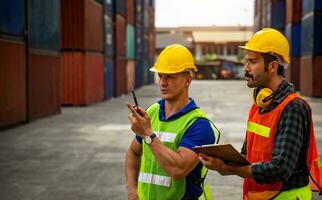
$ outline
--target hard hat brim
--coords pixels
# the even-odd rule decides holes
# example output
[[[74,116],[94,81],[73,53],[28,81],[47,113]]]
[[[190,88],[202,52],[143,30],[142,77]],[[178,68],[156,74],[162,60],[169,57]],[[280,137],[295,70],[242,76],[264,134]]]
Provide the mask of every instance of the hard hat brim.
[[[194,66],[191,68],[187,68],[183,70],[173,71],[165,71],[161,70],[163,71],[156,69],[156,67],[154,66],[149,69],[151,72],[159,73],[168,74],[173,74],[183,72],[189,70],[189,69],[195,71],[193,72],[197,72],[198,70],[196,66]]]

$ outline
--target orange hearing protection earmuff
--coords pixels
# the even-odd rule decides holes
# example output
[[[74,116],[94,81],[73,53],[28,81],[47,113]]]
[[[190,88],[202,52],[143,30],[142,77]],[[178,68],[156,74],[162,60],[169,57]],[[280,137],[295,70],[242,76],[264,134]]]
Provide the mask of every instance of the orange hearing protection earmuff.
[[[278,90],[275,92],[274,92],[269,88],[261,88],[257,93],[257,89],[254,89],[253,91],[253,95],[254,101],[259,107],[264,108],[265,108],[271,104],[273,100],[276,93],[280,91]]]

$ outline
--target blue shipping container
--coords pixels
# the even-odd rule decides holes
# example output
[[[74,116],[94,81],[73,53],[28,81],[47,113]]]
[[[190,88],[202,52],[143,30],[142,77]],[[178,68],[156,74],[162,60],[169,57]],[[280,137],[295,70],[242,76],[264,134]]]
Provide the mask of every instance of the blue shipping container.
[[[271,5],[271,26],[274,28],[281,28],[285,26],[286,8],[286,4],[285,0],[272,0]]]
[[[290,45],[291,51],[290,50],[291,57],[297,57],[301,55],[301,24],[293,24],[291,23],[287,25],[285,30],[285,34],[288,40]]]
[[[116,0],[114,1],[115,3],[116,13],[122,15],[122,16],[126,16],[126,0]]]
[[[302,16],[304,16],[309,13],[316,11],[322,11],[322,1],[320,0],[303,0]]]
[[[24,24],[25,18],[25,7],[24,0],[1,0],[0,3],[0,34],[10,35],[15,36],[23,37],[24,35],[25,23]]]
[[[307,16],[302,19],[301,44],[301,54],[302,56],[307,55],[322,55],[322,36],[321,38],[322,32],[322,13],[315,13],[317,14]]]
[[[28,9],[29,15],[28,19],[29,31],[29,35],[28,39],[29,43],[29,47],[37,49],[60,50],[60,0],[28,0]]]
[[[138,59],[137,57],[135,65],[135,88],[138,88],[142,86],[143,84],[143,64],[142,59]]]
[[[104,45],[105,43],[105,48],[104,53],[105,51],[105,56],[110,57],[112,57],[114,54],[114,49],[113,44],[114,46],[113,28],[113,24],[112,17],[111,19],[108,15],[104,15],[104,22],[105,34],[104,41],[105,39]]]
[[[104,73],[104,97],[105,99],[109,99],[113,97],[114,91],[114,64],[112,60],[110,59],[105,58]]]
[[[104,14],[108,16],[112,19],[114,14],[114,5],[113,5],[114,3],[113,2],[115,1],[111,0],[105,0],[104,4],[104,8],[105,12]]]

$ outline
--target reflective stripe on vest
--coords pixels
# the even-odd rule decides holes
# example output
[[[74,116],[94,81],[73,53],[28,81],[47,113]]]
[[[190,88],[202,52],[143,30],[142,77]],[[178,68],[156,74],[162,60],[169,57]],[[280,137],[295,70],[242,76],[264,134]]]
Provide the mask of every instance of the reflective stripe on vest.
[[[171,179],[171,177],[157,175],[155,174],[143,173],[139,173],[138,181],[141,182],[145,183],[158,185],[161,186],[170,187]]]
[[[268,127],[258,124],[254,122],[248,122],[247,129],[247,131],[252,132],[254,133],[268,138],[270,134],[270,129],[271,131],[270,127]]]
[[[156,131],[155,133],[160,141],[163,142],[168,142],[173,143],[175,140],[177,134],[175,133],[168,132],[164,132]]]

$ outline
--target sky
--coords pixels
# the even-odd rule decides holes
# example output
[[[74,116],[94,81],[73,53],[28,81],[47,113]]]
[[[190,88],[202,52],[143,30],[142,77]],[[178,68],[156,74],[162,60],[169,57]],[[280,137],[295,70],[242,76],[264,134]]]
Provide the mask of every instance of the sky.
[[[156,6],[155,11],[156,23],[156,27],[167,27],[190,26],[236,26],[253,25],[253,18],[254,0],[156,0],[155,2]]]

